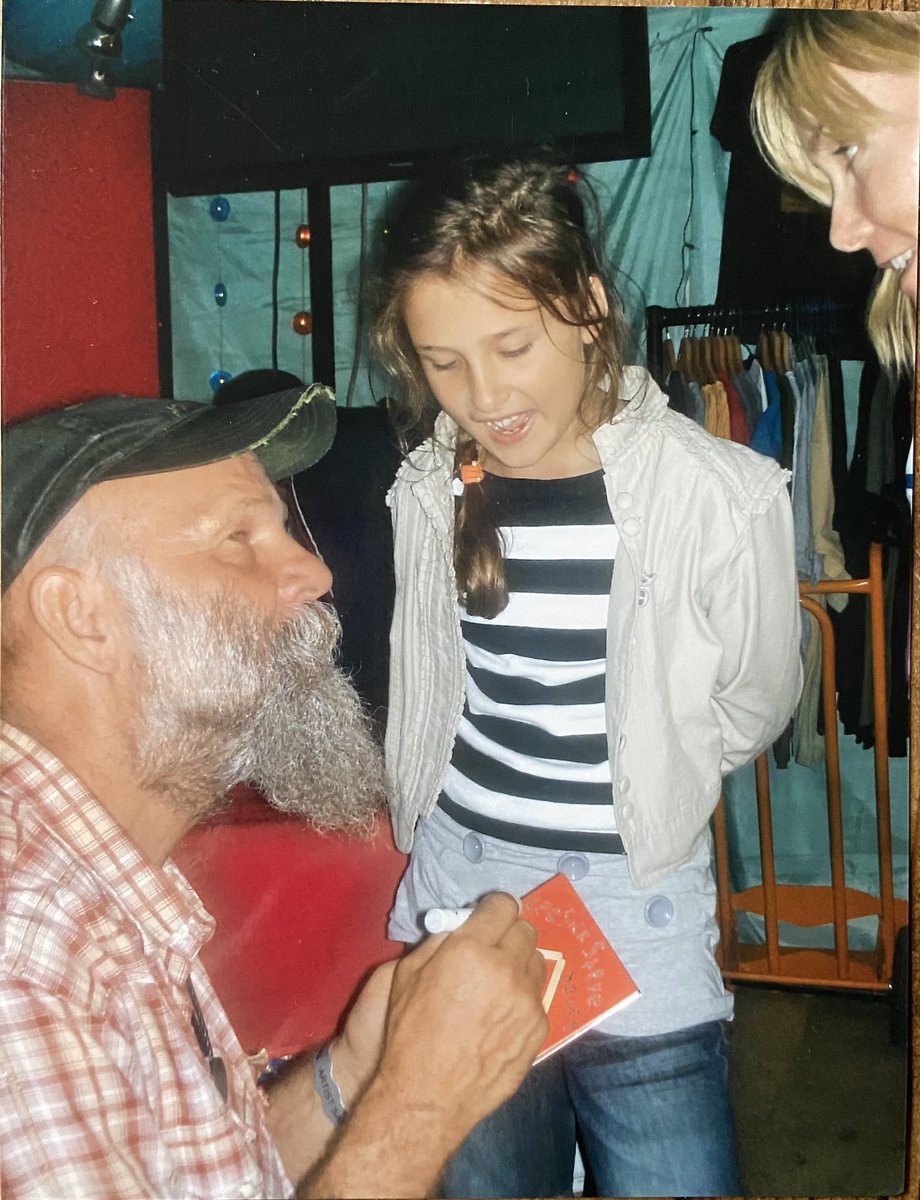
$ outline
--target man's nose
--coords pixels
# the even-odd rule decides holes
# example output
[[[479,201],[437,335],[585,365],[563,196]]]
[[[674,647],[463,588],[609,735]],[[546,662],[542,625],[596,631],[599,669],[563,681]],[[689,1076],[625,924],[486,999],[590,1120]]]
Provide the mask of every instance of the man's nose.
[[[831,244],[837,249],[844,252],[852,252],[865,248],[873,227],[871,222],[864,216],[859,206],[848,199],[835,198],[831,209],[830,238]]]
[[[315,601],[330,591],[332,586],[332,574],[322,559],[293,542],[291,552],[287,561],[282,568],[279,584],[279,595],[286,607],[295,608]]]

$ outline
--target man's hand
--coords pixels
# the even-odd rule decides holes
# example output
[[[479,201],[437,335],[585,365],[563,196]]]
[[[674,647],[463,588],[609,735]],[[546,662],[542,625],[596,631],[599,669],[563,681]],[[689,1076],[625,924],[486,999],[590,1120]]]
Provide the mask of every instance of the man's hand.
[[[433,1188],[447,1159],[474,1126],[517,1089],[546,1035],[547,1021],[540,999],[546,964],[536,949],[536,931],[518,915],[518,903],[510,896],[495,893],[482,901],[465,924],[454,933],[432,936],[393,967],[390,963],[391,983],[379,1066],[322,1168],[301,1184],[300,1196],[424,1196]],[[371,1046],[372,1013],[379,1012],[379,998],[360,1011],[361,996],[348,1021],[356,1020],[348,1042],[352,1047]],[[374,974],[368,986],[383,988],[385,977]],[[354,1070],[349,1054],[341,1054],[346,1072]]]
[[[352,1108],[379,1065],[383,1049],[392,982],[397,963],[394,959],[379,966],[371,974],[349,1012],[341,1034],[333,1046],[333,1071],[347,1109]]]
[[[392,987],[381,1076],[398,1080],[398,1090],[405,1103],[428,1109],[439,1103],[449,1110],[451,1126],[467,1125],[469,1129],[513,1093],[520,1084],[546,1034],[547,1023],[540,999],[546,964],[536,948],[536,933],[531,925],[519,917],[517,901],[503,893],[486,896],[463,926],[451,934],[433,935],[398,964]]]

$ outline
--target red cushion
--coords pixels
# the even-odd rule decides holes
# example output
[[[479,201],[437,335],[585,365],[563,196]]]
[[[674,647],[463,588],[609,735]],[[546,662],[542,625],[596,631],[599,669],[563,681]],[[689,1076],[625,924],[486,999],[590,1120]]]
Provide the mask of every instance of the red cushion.
[[[217,922],[217,931],[201,956],[245,1050],[253,1054],[264,1048],[275,1058],[327,1039],[334,1032],[341,1013],[370,967],[398,954],[402,946],[386,939],[386,919],[406,858],[393,847],[387,820],[381,820],[377,835],[368,842],[312,832],[298,820],[275,812],[252,789],[238,788],[229,809],[190,831],[173,856]]]

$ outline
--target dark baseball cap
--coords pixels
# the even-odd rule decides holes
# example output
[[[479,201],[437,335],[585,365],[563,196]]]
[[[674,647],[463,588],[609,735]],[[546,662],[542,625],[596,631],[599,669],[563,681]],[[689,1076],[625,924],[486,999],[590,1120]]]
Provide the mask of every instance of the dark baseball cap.
[[[224,407],[193,401],[106,396],[50,411],[5,427],[2,442],[2,585],[4,592],[55,525],[91,487],[104,481],[202,466],[252,451],[272,481],[290,476],[313,465],[329,449],[336,429],[335,396],[327,386],[314,384],[306,388],[294,388],[244,400]]]

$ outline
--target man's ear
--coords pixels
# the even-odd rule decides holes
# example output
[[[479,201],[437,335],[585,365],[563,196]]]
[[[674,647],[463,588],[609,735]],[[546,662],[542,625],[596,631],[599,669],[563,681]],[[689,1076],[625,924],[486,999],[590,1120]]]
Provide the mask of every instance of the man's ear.
[[[601,319],[606,318],[609,311],[609,303],[605,287],[601,278],[596,275],[590,275],[589,282],[594,298],[595,304]],[[582,339],[585,344],[589,344],[594,341],[597,333],[597,326],[592,324],[582,328]]]
[[[111,673],[119,662],[119,639],[111,592],[99,579],[72,568],[54,565],[38,571],[29,585],[28,602],[33,620],[64,655],[74,663],[99,673]]]

